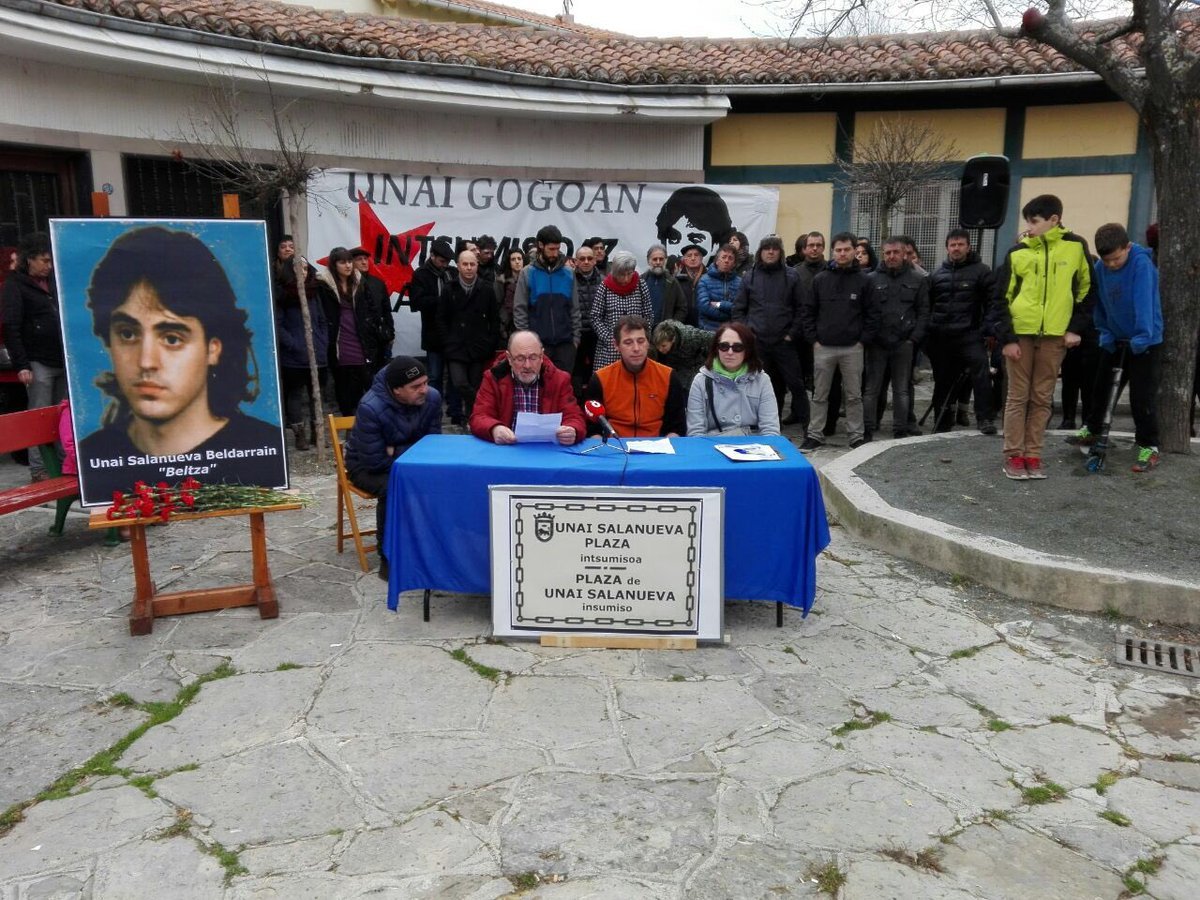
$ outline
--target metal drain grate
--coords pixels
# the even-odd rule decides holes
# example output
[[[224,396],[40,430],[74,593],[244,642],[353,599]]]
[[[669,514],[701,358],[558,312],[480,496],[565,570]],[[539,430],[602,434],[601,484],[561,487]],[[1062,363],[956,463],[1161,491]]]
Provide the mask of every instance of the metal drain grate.
[[[1118,664],[1147,669],[1168,674],[1183,675],[1200,678],[1200,647],[1165,642],[1125,635],[1117,635],[1115,641],[1115,659]]]

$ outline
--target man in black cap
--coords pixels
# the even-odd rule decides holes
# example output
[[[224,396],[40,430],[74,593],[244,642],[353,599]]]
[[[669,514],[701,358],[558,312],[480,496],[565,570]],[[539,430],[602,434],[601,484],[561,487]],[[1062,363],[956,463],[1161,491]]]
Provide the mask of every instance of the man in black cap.
[[[477,277],[483,282],[489,285],[494,285],[497,272],[497,265],[495,257],[497,246],[495,238],[487,234],[482,234],[476,240],[478,260],[479,264]]]
[[[364,287],[364,296],[369,308],[372,312],[373,321],[379,322],[383,330],[380,336],[380,352],[375,364],[381,369],[391,357],[391,348],[395,335],[395,331],[390,300],[390,294],[384,281],[370,272],[370,252],[360,247],[351,250],[351,258],[354,269],[360,273]]]
[[[455,258],[453,248],[447,240],[440,239],[433,241],[426,259],[414,274],[408,286],[410,307],[421,315],[421,348],[425,351],[429,369],[429,381],[436,390],[441,392],[445,373],[444,340],[440,323],[440,304],[448,293],[451,280],[455,274],[449,263]],[[451,387],[445,395],[451,421],[456,425],[464,424],[461,398]]]
[[[694,327],[698,327],[698,310],[696,306],[696,288],[699,281],[706,271],[703,248],[696,244],[689,244],[682,248],[680,259],[680,270],[676,277],[679,282],[683,292],[688,315],[683,319],[684,323]]]
[[[358,405],[355,422],[347,441],[345,456],[347,474],[353,485],[377,497],[376,518],[377,537],[381,558],[380,578],[386,579],[389,572],[383,550],[388,484],[392,462],[425,435],[441,433],[442,403],[440,393],[430,386],[425,367],[413,357],[402,356],[395,358],[376,375],[370,388]]]
[[[757,339],[759,356],[771,380],[779,407],[779,418],[783,419],[784,399],[788,389],[792,392],[792,417],[806,429],[809,418],[809,405],[796,348],[804,339],[803,325],[800,313],[802,290],[798,274],[783,262],[783,241],[776,235],[769,235],[761,240],[754,265],[743,279],[732,309],[732,321],[748,324]]]

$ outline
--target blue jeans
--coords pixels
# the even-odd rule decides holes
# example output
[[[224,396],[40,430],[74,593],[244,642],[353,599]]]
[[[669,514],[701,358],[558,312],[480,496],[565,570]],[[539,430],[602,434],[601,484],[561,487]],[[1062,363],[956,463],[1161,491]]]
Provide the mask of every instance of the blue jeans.
[[[29,366],[35,380],[26,387],[30,409],[55,406],[68,395],[65,368],[47,366],[39,362],[30,361]],[[29,454],[30,472],[45,472],[40,452],[35,451]]]

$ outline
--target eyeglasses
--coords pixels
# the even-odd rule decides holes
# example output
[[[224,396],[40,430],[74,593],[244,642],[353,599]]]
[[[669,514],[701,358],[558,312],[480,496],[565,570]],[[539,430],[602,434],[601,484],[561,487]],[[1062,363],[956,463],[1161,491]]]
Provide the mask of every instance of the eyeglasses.
[[[538,354],[520,355],[510,356],[512,362],[521,365],[528,363],[536,363],[542,359],[543,354],[537,353]]]
[[[739,342],[734,343],[726,342],[721,342],[717,344],[717,350],[721,352],[732,352],[739,353],[744,351],[745,345]]]

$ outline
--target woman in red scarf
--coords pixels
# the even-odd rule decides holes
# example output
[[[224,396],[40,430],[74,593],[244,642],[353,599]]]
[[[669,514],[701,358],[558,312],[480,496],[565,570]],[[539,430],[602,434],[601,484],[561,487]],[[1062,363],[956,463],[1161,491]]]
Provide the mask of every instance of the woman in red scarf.
[[[624,316],[640,316],[653,326],[653,311],[648,288],[637,272],[637,261],[633,254],[624,250],[617,250],[609,259],[609,273],[594,294],[591,310],[592,325],[597,335],[597,344],[594,362],[594,371],[617,361],[618,355],[613,337],[615,324]]]

